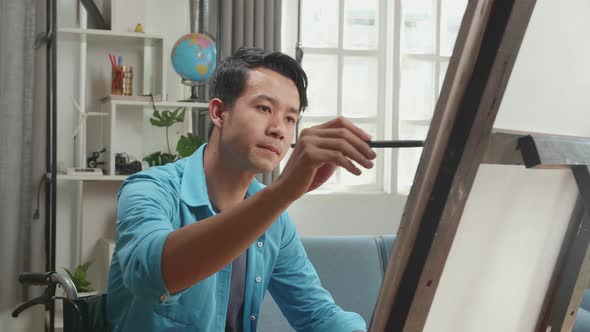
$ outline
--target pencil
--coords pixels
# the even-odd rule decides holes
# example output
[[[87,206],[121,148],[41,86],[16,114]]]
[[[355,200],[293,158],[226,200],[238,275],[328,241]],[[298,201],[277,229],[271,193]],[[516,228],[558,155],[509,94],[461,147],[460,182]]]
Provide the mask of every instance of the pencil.
[[[370,141],[369,140],[368,145],[373,148],[404,148],[423,147],[424,145],[424,141],[418,140],[393,140],[391,141]]]
[[[368,145],[373,148],[407,148],[424,147],[424,141],[418,140],[389,140],[385,141],[367,141]],[[291,144],[291,147],[295,148],[295,144]]]

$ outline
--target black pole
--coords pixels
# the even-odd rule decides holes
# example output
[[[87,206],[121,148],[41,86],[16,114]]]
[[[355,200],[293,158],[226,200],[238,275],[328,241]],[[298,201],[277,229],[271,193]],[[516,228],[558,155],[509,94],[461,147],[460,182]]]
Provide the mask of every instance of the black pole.
[[[51,73],[50,58],[51,60],[49,41],[49,39],[46,45],[46,89],[45,93],[46,105],[46,129],[46,150],[45,157],[46,169],[45,171],[47,175],[51,170],[51,108],[50,83]],[[45,218],[45,227],[44,231],[45,243],[45,271],[51,271],[51,226],[51,214],[50,210],[51,202],[50,193],[51,187],[51,181],[45,181],[45,206],[44,210]],[[51,22],[50,18],[51,6],[51,0],[46,0],[46,28],[45,32],[48,37],[51,30]],[[52,306],[46,303],[45,308],[46,311],[52,312]],[[46,331],[48,331],[48,327],[46,323],[44,325]]]
[[[51,115],[51,100],[49,91],[50,79],[50,67],[49,63],[50,59],[50,52],[49,45],[46,43],[46,95],[45,93],[46,101],[46,130],[45,134],[46,138],[45,168],[46,174],[51,172],[51,123],[50,121]],[[50,218],[49,207],[51,203],[49,195],[51,185],[49,181],[45,183],[45,239],[45,267],[46,271],[49,271],[51,262],[50,255]],[[50,30],[49,14],[50,8],[50,0],[47,0],[46,5],[46,33],[48,34]]]
[[[46,26],[47,34],[47,44],[46,55],[47,59],[46,70],[47,76],[46,81],[47,135],[46,161],[47,171],[51,173],[51,177],[48,185],[50,190],[46,191],[49,195],[46,195],[46,225],[45,229],[46,233],[46,263],[47,271],[55,271],[56,267],[56,210],[57,146],[57,102],[56,93],[57,81],[56,77],[57,61],[56,35],[57,29],[57,9],[55,0],[47,0]],[[55,309],[54,304],[51,300],[45,307],[49,312],[49,324],[48,331],[54,332],[55,328]]]
[[[56,18],[56,5],[55,0],[50,0],[52,4],[52,24],[50,45],[51,49],[51,92],[52,132],[52,157],[51,179],[52,191],[51,189],[52,204],[51,208],[52,214],[52,241],[51,264],[52,270],[56,270],[56,196],[57,164],[57,81],[57,56],[56,33],[57,29]]]

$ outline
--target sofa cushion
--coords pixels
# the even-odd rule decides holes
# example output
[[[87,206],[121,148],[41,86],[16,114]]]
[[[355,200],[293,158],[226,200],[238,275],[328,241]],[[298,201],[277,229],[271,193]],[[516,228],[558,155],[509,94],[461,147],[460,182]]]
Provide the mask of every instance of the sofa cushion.
[[[582,300],[580,307],[588,311],[590,311],[590,288],[589,288],[584,291],[584,292]]]
[[[590,330],[590,312],[587,310],[583,308],[579,308],[574,325],[572,332],[586,332]]]
[[[389,235],[384,235],[377,238],[378,243],[380,250],[381,257],[383,266],[383,272],[385,273],[386,269],[394,242],[395,240],[395,235],[391,234],[387,234]]]
[[[379,239],[372,236],[332,236],[328,237],[303,237],[302,242],[310,260],[316,269],[324,288],[328,290],[334,298],[335,302],[346,311],[352,311],[361,315],[365,320],[369,324],[381,285],[383,277],[383,263],[382,252],[383,246],[379,244]],[[263,302],[259,324],[260,331],[293,331],[283,316],[268,291]]]

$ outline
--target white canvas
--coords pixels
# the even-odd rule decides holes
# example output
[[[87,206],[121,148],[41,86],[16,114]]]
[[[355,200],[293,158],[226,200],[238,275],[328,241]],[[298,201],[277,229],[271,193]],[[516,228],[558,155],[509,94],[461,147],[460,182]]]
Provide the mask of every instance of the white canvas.
[[[495,331],[518,332],[533,331],[536,323],[578,192],[571,172],[562,170],[528,170],[523,167],[491,165],[482,165],[478,172],[438,287],[424,330],[428,332],[490,332]]]

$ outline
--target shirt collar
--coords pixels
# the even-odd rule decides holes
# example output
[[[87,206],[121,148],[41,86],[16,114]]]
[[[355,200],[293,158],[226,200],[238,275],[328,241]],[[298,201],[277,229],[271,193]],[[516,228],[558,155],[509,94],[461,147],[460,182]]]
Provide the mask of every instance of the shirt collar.
[[[181,186],[181,200],[185,202],[187,205],[195,207],[200,206],[208,206],[212,209],[207,190],[206,178],[204,168],[204,152],[207,145],[206,142],[190,156],[188,157],[183,170]],[[246,197],[253,195],[265,187],[254,178],[248,188]]]

